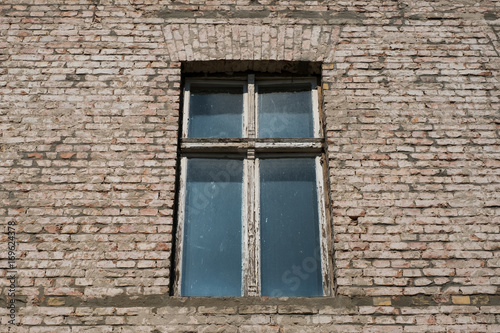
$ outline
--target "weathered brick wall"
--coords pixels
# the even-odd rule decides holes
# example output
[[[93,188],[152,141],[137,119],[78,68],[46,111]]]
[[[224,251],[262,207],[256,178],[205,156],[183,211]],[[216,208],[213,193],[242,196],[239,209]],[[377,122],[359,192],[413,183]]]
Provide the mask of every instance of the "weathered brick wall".
[[[441,1],[382,1],[176,0],[5,0],[0,6],[0,221],[3,231],[0,244],[2,301],[0,331],[39,332],[371,332],[380,331],[411,332],[500,332],[500,100],[500,1],[445,0]],[[189,299],[170,296],[177,144],[182,62],[212,60],[245,60],[273,71],[273,61],[322,61],[323,106],[326,116],[335,264],[336,297],[313,299]],[[8,225],[16,223],[16,321],[20,326],[8,325]]]

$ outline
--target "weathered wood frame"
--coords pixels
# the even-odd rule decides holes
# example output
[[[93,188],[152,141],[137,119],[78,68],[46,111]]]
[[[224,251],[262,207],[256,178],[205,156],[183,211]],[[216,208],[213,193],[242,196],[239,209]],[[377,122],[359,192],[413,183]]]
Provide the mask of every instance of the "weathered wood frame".
[[[321,119],[320,89],[316,78],[304,78],[282,79],[260,77],[256,82],[255,74],[249,74],[244,81],[239,77],[234,80],[212,78],[208,79],[189,79],[185,82],[182,133],[180,148],[181,152],[180,171],[178,223],[176,235],[176,253],[174,295],[181,296],[182,262],[183,234],[185,211],[186,171],[188,157],[238,157],[243,158],[242,233],[242,296],[257,296],[261,295],[260,266],[260,205],[259,157],[263,156],[280,158],[287,157],[314,157],[316,162],[316,183],[317,187],[321,257],[321,264],[324,296],[333,296],[333,273],[332,242],[326,183],[325,142]],[[295,138],[291,139],[273,138],[257,138],[258,100],[258,85],[276,84],[311,83],[314,130],[314,138]],[[190,88],[193,83],[224,85],[243,85],[244,97],[242,138],[234,139],[201,139],[188,137]]]

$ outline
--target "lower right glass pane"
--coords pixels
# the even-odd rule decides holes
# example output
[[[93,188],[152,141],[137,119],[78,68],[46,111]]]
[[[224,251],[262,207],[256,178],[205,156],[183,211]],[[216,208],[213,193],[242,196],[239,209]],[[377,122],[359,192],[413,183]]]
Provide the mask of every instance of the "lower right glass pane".
[[[285,158],[275,159],[260,159],[260,221],[261,243],[261,295],[274,297],[285,296],[323,296],[320,241],[319,230],[318,197],[316,181],[316,166],[314,158]]]

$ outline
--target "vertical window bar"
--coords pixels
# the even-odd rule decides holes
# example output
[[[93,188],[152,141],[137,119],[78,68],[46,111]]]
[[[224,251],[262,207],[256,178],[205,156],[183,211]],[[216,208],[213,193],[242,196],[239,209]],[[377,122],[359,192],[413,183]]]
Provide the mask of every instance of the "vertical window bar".
[[[323,295],[327,296],[331,295],[331,276],[329,261],[330,263],[329,242],[329,223],[327,218],[328,216],[326,208],[326,200],[325,195],[326,195],[324,179],[325,174],[324,173],[323,160],[322,156],[317,156],[315,161],[316,165],[316,179],[318,203],[320,240],[321,252],[321,263],[323,286]]]
[[[246,228],[248,238],[244,239],[245,245],[247,249],[245,252],[248,257],[247,268],[244,273],[245,277],[244,286],[245,290],[243,295],[252,296],[260,296],[259,290],[258,273],[259,265],[255,260],[257,253],[257,247],[259,234],[255,224],[255,212],[256,208],[255,203],[255,187],[253,186],[255,182],[255,150],[251,149],[247,153],[247,158],[245,162],[245,170],[247,174],[245,179],[247,188],[243,195],[247,195],[246,200],[247,206],[247,217],[244,222],[248,224]],[[247,86],[246,88],[247,96],[246,100],[247,106],[244,110],[247,130],[246,137],[251,138],[255,138],[255,74],[249,74],[247,78]]]
[[[254,194],[253,198],[254,202],[254,224],[255,232],[256,236],[254,245],[255,251],[254,257],[253,259],[256,266],[254,271],[257,288],[256,287],[256,292],[257,296],[261,296],[261,288],[262,284],[261,277],[261,268],[260,270],[261,262],[261,248],[260,244],[261,242],[260,219],[260,177],[259,173],[260,167],[260,161],[257,157],[254,161],[254,168],[253,173],[254,179]]]
[[[322,137],[322,133],[320,117],[319,98],[319,91],[316,82],[311,82],[311,86],[313,114],[313,116],[314,136],[318,138]]]
[[[252,224],[250,220],[252,213],[252,207],[251,202],[249,202],[251,188],[249,166],[249,162],[246,158],[243,162],[243,173],[242,196],[242,296],[250,296],[248,293],[250,281],[249,275],[248,273],[252,266],[252,257],[250,241],[253,233]]]
[[[254,92],[250,92],[248,83],[243,85],[243,115],[242,119],[243,123],[242,130],[242,138],[247,138],[249,137],[250,129],[252,122],[250,118],[251,110],[250,96],[252,96]]]
[[[182,254],[184,234],[185,201],[186,192],[187,166],[187,158],[182,156],[180,163],[180,189],[179,198],[180,202],[178,214],[178,225],[176,235],[176,268],[175,272],[174,293],[176,295],[181,295],[180,284],[182,280]]]
[[[249,74],[248,77],[248,100],[247,98],[248,104],[247,114],[248,120],[248,136],[249,138],[253,138],[255,137],[256,129],[256,116],[255,107],[256,109],[255,102],[255,75],[253,74]]]
[[[258,255],[259,234],[257,226],[255,222],[258,215],[256,215],[257,204],[255,199],[257,191],[254,185],[255,181],[256,168],[255,151],[253,150],[249,150],[245,162],[245,168],[246,174],[245,181],[247,184],[244,194],[247,205],[247,216],[243,223],[246,223],[247,237],[244,241],[246,249],[245,253],[247,257],[246,268],[244,273],[246,277],[244,278],[245,282],[245,296],[259,296],[259,264],[255,260]]]
[[[182,126],[182,137],[187,139],[188,135],[188,125],[189,117],[190,97],[190,83],[186,81],[185,85],[183,110],[182,121],[183,119]]]

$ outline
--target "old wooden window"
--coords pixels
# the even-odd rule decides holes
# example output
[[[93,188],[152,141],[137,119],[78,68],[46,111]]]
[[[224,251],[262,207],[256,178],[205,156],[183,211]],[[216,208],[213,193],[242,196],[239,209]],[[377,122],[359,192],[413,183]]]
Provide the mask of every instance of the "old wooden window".
[[[259,78],[252,74],[238,79],[186,79],[184,90],[183,125],[181,145],[181,167],[178,224],[175,294],[185,296],[318,296],[330,295],[331,285],[330,245],[324,185],[324,138],[321,130],[317,78]]]

